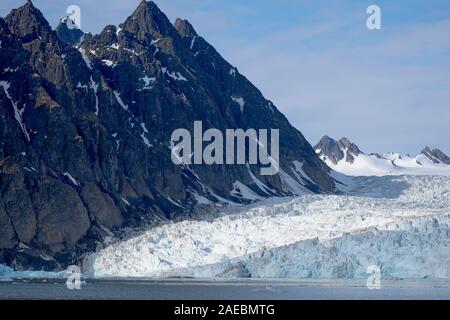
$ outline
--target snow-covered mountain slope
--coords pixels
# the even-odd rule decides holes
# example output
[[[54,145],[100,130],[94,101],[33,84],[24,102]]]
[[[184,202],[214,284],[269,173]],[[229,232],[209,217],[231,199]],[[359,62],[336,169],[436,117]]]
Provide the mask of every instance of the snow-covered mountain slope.
[[[399,176],[347,178],[347,195],[307,195],[295,198],[266,200],[248,207],[233,208],[234,212],[224,212],[213,218],[200,221],[186,221],[162,225],[130,239],[113,244],[91,257],[91,270],[95,276],[146,277],[192,277],[209,278],[250,277],[261,278],[298,277],[329,278],[352,278],[367,277],[366,270],[369,265],[380,265],[384,277],[407,278],[450,278],[450,178],[439,176]]]
[[[315,147],[316,152],[323,161],[332,169],[343,174],[351,176],[373,176],[396,175],[439,175],[450,176],[450,159],[443,152],[438,149],[431,150],[428,146],[418,156],[404,155],[396,153],[386,153],[381,155],[376,153],[368,154],[363,153],[357,146],[345,138],[337,141],[325,135]]]

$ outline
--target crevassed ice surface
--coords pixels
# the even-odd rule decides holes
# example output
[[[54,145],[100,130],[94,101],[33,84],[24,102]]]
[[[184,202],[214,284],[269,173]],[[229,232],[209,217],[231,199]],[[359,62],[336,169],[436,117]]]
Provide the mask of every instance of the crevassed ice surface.
[[[209,221],[187,221],[163,225],[149,230],[139,236],[113,244],[91,257],[94,276],[232,278],[236,277],[271,278],[367,278],[367,266],[380,265],[383,278],[450,278],[450,178],[435,176],[380,177],[360,177],[347,180],[346,195],[307,195],[295,198],[267,200],[250,206],[232,209]]]

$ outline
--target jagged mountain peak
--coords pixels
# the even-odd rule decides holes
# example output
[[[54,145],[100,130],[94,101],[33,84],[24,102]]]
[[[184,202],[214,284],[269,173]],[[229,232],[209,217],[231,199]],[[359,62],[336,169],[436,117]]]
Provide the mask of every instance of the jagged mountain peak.
[[[323,151],[328,150],[332,148],[338,148],[339,142],[334,139],[328,136],[329,135],[324,135],[319,141],[314,148],[317,151]]]
[[[142,0],[141,0],[140,5],[139,3],[138,8],[141,7],[148,7],[154,9],[159,10],[159,9],[155,2],[154,1]]]
[[[357,155],[361,154],[362,152],[357,145],[353,143],[348,139],[344,137],[340,139],[339,142],[343,147],[352,153],[352,154]]]
[[[10,20],[15,17],[25,17],[35,19],[31,21],[30,21],[24,25],[32,25],[37,22],[47,26],[51,31],[51,29],[47,21],[40,10],[34,6],[32,2],[28,0],[25,4],[20,7],[17,8],[12,10],[6,17],[6,21]]]
[[[185,19],[177,18],[174,25],[175,28],[183,38],[188,37],[193,37],[198,36],[198,35],[194,28],[189,21]]]
[[[433,149],[426,147],[417,156],[405,155],[393,152],[381,154],[376,153],[364,154],[358,147],[347,138],[343,138],[337,141],[325,135],[315,147],[316,152],[319,156],[331,169],[350,176],[393,175],[450,175],[450,158],[438,149]]]
[[[432,151],[430,147],[428,146],[426,146],[426,147],[422,149],[421,153],[425,155],[433,153],[432,152]]]
[[[443,163],[449,165],[450,165],[450,158],[444,153],[439,149],[431,149],[430,147],[426,146],[420,153],[424,155],[434,163]]]
[[[36,8],[31,1],[27,1],[24,5],[16,9],[13,9],[5,18],[5,20],[11,33],[16,35],[21,38],[22,42],[27,43],[39,38],[45,41],[55,40],[55,35],[51,27],[39,9]]]
[[[337,141],[327,135],[324,135],[319,142],[319,144],[322,143],[328,142],[332,142],[337,143]]]
[[[140,39],[146,39],[149,34],[153,40],[169,36],[173,36],[174,33],[177,33],[173,26],[167,17],[158,7],[153,1],[147,1],[143,0],[138,6],[131,16],[130,15],[121,26],[125,30],[136,35]]]
[[[349,139],[344,137],[337,141],[329,136],[325,135],[319,142],[315,147],[316,151],[322,159],[326,159],[331,161],[335,165],[344,158],[348,162],[353,164],[355,157],[363,153],[356,144],[352,143]]]
[[[323,151],[321,150],[328,149],[334,147],[338,145],[338,142],[334,139],[328,136],[328,135],[324,135],[314,147],[314,149],[318,152]]]
[[[55,31],[58,36],[59,39],[64,43],[72,46],[82,41],[84,35],[85,35],[83,31],[79,29],[77,25],[75,24],[73,20],[66,16],[61,19],[59,25],[56,27]]]
[[[344,155],[344,154],[339,145],[338,141],[335,140],[328,136],[324,136],[314,148],[315,149],[317,154],[323,159],[325,158],[329,159],[332,163],[336,164],[341,160],[343,159]]]
[[[343,137],[339,140],[339,143],[343,144],[345,146],[349,146],[353,143],[348,139],[349,138]]]

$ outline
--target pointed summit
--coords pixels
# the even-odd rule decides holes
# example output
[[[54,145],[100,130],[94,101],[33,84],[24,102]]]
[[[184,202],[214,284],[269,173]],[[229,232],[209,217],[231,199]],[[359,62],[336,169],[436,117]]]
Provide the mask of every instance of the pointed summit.
[[[338,142],[330,137],[325,135],[318,143],[314,148],[319,157],[320,157],[324,160],[325,160],[329,159],[333,164],[337,164],[338,162],[344,158],[344,154],[340,147]]]
[[[349,151],[354,155],[356,155],[356,156],[363,153],[358,147],[357,145],[353,143],[348,139],[344,137],[343,138],[339,140],[339,142],[341,145],[342,146]]]
[[[194,28],[190,23],[188,20],[177,18],[174,25],[175,28],[178,32],[183,38],[188,37],[193,37],[198,36]]]
[[[174,33],[177,33],[167,17],[158,7],[153,1],[147,1],[143,0],[131,16],[123,23],[122,28],[127,31],[136,35],[139,39],[144,40],[148,38],[148,34],[152,39],[157,39],[169,36],[173,36]]]
[[[320,150],[324,147],[330,147],[334,145],[337,145],[337,141],[333,139],[327,135],[326,135],[321,138],[321,139],[317,144],[315,147],[316,150]]]
[[[56,34],[57,32],[58,37],[62,42],[72,46],[80,42],[83,38],[84,34],[75,24],[69,17],[65,17],[61,19],[60,23],[55,30]]]
[[[445,164],[450,165],[450,158],[440,150],[439,149],[435,149],[431,150],[427,145],[421,152],[421,154],[425,155],[428,158],[434,163],[441,163]]]
[[[432,152],[431,148],[428,146],[427,146],[420,152],[423,154],[431,154]]]
[[[357,156],[364,153],[357,146],[348,139],[344,137],[337,141],[333,139],[328,136],[324,136],[315,147],[316,153],[324,160],[329,160],[335,165],[340,161],[345,158],[348,163],[353,163]]]
[[[33,4],[30,0],[28,0],[24,5],[11,11],[10,14],[5,17],[5,20],[11,33],[17,35],[25,43],[30,42],[40,37],[44,41],[49,41],[54,40],[55,36],[48,22],[40,11]]]

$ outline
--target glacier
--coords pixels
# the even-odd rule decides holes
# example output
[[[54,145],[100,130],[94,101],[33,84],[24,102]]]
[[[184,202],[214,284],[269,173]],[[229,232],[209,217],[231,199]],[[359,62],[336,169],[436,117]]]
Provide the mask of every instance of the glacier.
[[[90,256],[88,260],[88,273],[95,277],[134,277],[157,278],[187,277],[215,279],[240,278],[311,278],[342,279],[367,278],[367,267],[374,265],[380,266],[383,278],[396,279],[450,279],[450,176],[397,176],[349,177],[333,172],[335,178],[341,181],[342,195],[305,195],[293,198],[275,198],[244,206],[233,206],[195,219],[177,222],[169,222],[122,240],[117,240],[102,250]]]

